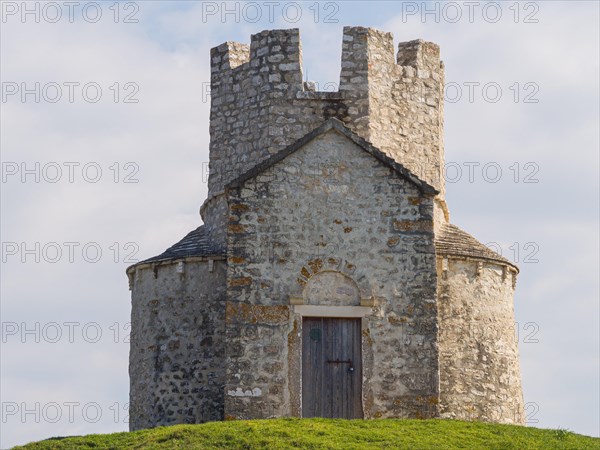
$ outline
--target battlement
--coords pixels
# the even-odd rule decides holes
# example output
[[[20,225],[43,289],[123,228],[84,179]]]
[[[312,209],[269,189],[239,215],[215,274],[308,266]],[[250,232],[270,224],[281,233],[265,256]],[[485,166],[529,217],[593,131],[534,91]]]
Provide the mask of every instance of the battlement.
[[[250,49],[248,45],[235,42],[229,41],[211,49],[211,73],[218,75],[223,71],[235,68],[249,61]]]
[[[223,85],[235,82],[242,82],[246,79],[251,78],[251,85],[260,86],[262,91],[282,89],[287,90],[291,84],[294,90],[302,90],[302,62],[299,29],[284,29],[282,30],[266,30],[251,36],[251,41],[250,45],[233,42],[227,42],[211,50],[211,92]]]
[[[441,64],[440,57],[440,50],[437,44],[418,39],[416,40],[400,43],[398,47],[398,51],[396,59],[397,64],[401,66],[410,66],[416,69],[438,70]]]
[[[369,72],[375,69],[374,64],[383,67],[389,67],[394,64],[393,45],[393,34],[369,28],[361,27],[344,27],[343,31],[340,82],[340,91],[351,91],[364,90],[368,89],[368,78]]]
[[[344,27],[342,42],[341,73],[339,83],[339,91],[356,90],[358,86],[368,81],[368,72],[375,70],[388,69],[393,66],[405,66],[423,70],[438,70],[440,66],[440,51],[436,44],[419,39],[400,43],[394,56],[393,34],[366,27]],[[273,74],[279,72],[288,72],[297,83],[303,92],[312,90],[303,82],[302,53],[299,28],[290,29],[268,30],[252,35],[250,45],[229,41],[211,49],[211,71],[213,88],[219,86],[222,80],[228,78],[232,75],[231,71],[242,72],[252,68],[260,68],[260,72]],[[398,71],[398,74],[408,77],[416,75],[415,71]]]
[[[343,27],[341,70],[337,92],[319,92],[309,83],[303,81],[301,40],[299,29],[266,30],[251,36],[250,45],[228,41],[211,50],[211,97],[209,198],[219,194],[226,183],[319,126],[330,117],[336,117],[355,132],[404,165],[443,193],[441,170],[443,166],[442,130],[443,68],[440,62],[439,46],[420,40],[400,43],[395,54],[392,33],[361,27]]]

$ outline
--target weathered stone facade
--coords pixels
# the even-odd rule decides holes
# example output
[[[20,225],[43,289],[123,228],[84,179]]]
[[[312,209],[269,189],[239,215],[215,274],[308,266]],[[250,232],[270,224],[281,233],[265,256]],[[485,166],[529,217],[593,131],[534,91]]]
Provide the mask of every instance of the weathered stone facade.
[[[299,30],[269,30],[252,36],[250,46],[229,42],[211,50],[212,87],[209,195],[201,209],[204,224],[162,254],[127,269],[132,289],[131,392],[131,429],[211,420],[302,416],[302,387],[303,321],[304,317],[327,317],[360,320],[360,415],[365,418],[394,417],[447,417],[515,423],[524,422],[512,296],[518,268],[449,223],[443,180],[443,67],[436,44],[419,41],[403,42],[394,56],[392,34],[360,27],[344,27],[342,67],[338,92],[315,92],[302,79]]]
[[[223,415],[223,391],[225,344],[225,298],[226,266],[224,258],[192,258],[180,258],[177,262],[159,261],[137,266],[130,276],[134,280],[132,288],[132,304],[130,368],[131,387],[130,392],[130,429],[148,428],[160,424],[194,423],[221,419]]]
[[[302,315],[290,307],[290,298],[319,297],[321,290],[333,294],[326,285],[310,290],[312,277],[322,273],[344,273],[357,283],[361,297],[342,306],[361,306],[361,300],[372,305],[363,320],[363,354],[373,362],[367,366],[372,371],[363,386],[365,417],[395,417],[418,412],[421,416],[435,416],[438,391],[436,308],[436,279],[433,225],[433,189],[420,190],[418,186],[373,157],[333,127],[255,177],[236,184],[228,190],[229,218],[227,312],[239,310],[259,311],[260,320],[249,322],[245,316],[227,317],[228,341],[241,352],[228,353],[226,393],[258,389],[263,393],[260,399],[226,394],[226,412],[241,418],[299,415],[300,388],[296,370],[285,361],[299,359],[299,347],[287,344],[302,323]],[[337,169],[322,177],[320,173],[325,163],[333,163]],[[272,354],[264,353],[265,349],[274,349]],[[332,306],[327,301],[320,306]],[[269,370],[275,364],[278,370]]]
[[[513,264],[501,259],[486,247],[476,250],[480,244],[456,227],[447,224],[437,241],[438,267],[438,308],[440,332],[438,336],[440,376],[440,412],[442,417],[470,420],[517,423],[524,422],[518,350],[515,329],[513,299],[517,269]]]

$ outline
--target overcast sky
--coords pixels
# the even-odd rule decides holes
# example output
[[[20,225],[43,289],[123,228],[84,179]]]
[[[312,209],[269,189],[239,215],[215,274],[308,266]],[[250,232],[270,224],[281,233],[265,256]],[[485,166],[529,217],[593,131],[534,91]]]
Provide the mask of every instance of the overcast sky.
[[[268,28],[301,28],[305,76],[329,90],[339,77],[343,25],[362,25],[393,32],[396,43],[419,38],[439,43],[446,68],[445,151],[448,170],[447,198],[453,222],[520,265],[515,302],[526,412],[530,426],[558,428],[599,436],[599,294],[598,290],[599,14],[598,2],[488,2],[437,4],[418,2],[333,2],[228,4],[229,13],[224,15],[221,2],[139,2],[66,5],[27,2],[30,13],[23,15],[22,2],[2,2],[1,45],[2,272],[1,276],[2,368],[2,448],[52,436],[127,431],[128,371],[128,327],[131,298],[124,269],[134,262],[158,254],[201,223],[198,210],[207,193],[209,49],[227,40],[249,43],[250,35]]]

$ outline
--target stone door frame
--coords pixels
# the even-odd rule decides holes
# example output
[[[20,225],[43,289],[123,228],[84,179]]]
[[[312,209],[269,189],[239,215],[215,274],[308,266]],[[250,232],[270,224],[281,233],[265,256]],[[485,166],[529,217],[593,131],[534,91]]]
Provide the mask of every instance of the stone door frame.
[[[309,305],[291,305],[291,311],[290,318],[292,322],[292,330],[288,337],[288,379],[290,406],[290,416],[302,418],[302,325],[304,317],[343,318],[353,318],[360,319],[361,327],[361,362],[363,370],[362,375],[362,405],[363,417],[367,417],[367,411],[365,407],[365,399],[370,391],[368,381],[371,368],[367,361],[372,360],[372,350],[364,338],[368,331],[368,316],[373,313],[373,307],[367,306],[331,306]]]
[[[364,337],[369,335],[369,317],[375,312],[377,303],[372,291],[368,276],[352,262],[336,257],[318,258],[306,262],[300,269],[297,276],[297,283],[290,287],[289,297],[290,319],[290,332],[288,336],[288,382],[289,414],[293,417],[302,417],[302,327],[303,317],[356,318],[361,319],[361,333],[362,383],[362,405],[363,417],[369,417],[369,409],[366,404],[371,402],[372,393],[368,381],[372,371],[373,352],[370,339]],[[304,291],[311,278],[324,272],[337,272],[355,283],[358,290],[357,304],[336,306],[332,305],[305,304]]]

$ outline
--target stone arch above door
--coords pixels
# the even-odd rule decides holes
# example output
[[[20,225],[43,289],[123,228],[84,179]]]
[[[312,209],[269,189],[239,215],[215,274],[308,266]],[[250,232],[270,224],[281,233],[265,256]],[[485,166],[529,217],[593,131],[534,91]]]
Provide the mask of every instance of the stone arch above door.
[[[361,299],[360,292],[358,287],[354,280],[341,272],[326,270],[313,275],[307,282],[303,290],[303,304],[311,305],[332,306],[359,306]]]
[[[328,306],[372,306],[374,302],[373,296],[368,279],[354,264],[340,258],[330,257],[326,258],[316,258],[309,261],[302,267],[298,275],[296,285],[290,296],[290,303],[297,304]]]

